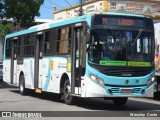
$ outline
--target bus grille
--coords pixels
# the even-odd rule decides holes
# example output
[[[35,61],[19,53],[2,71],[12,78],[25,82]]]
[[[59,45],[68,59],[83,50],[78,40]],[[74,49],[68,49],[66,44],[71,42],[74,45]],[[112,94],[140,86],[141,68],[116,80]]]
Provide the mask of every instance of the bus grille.
[[[134,88],[133,91],[133,93],[140,93],[141,89],[142,88]]]
[[[140,76],[144,76],[150,73],[150,70],[141,68],[134,69],[130,68],[132,69],[125,68],[117,69],[111,68],[107,70],[104,70],[102,73],[109,76],[113,76],[124,77],[132,77],[136,76],[136,77]]]
[[[117,93],[121,93],[121,89],[119,88],[112,88],[109,90],[111,93],[116,94]],[[133,88],[133,92],[131,93],[140,93],[141,92],[141,88]],[[110,91],[110,90],[111,90],[112,91]]]
[[[112,93],[120,93],[120,88],[111,88]]]

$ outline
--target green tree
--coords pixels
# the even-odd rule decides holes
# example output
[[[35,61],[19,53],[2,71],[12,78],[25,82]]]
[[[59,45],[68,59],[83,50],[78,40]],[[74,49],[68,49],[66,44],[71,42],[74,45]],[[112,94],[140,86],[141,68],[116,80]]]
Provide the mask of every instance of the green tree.
[[[0,18],[3,18],[4,14],[4,7],[5,9],[4,3],[5,1],[4,0],[0,0]]]
[[[5,3],[5,16],[8,18],[12,18],[17,21],[17,23],[21,24],[22,23],[28,23],[34,21],[34,17],[36,16],[40,16],[39,10],[41,5],[43,4],[44,0],[6,0]]]
[[[6,23],[4,24],[0,24],[0,38],[4,38],[6,34],[7,34],[11,33],[13,28],[14,28],[14,25],[11,23]]]

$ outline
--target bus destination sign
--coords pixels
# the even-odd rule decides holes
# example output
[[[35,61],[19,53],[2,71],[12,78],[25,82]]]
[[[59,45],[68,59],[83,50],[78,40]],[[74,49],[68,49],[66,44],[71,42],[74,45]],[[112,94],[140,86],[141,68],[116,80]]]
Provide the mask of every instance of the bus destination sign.
[[[116,16],[117,17],[113,16],[114,17],[110,16],[102,15],[98,15],[94,17],[93,21],[93,25],[100,25],[115,26],[124,26],[133,27],[131,26],[138,27],[150,27],[152,28],[153,26],[150,21],[150,19],[143,17],[145,18],[141,18],[133,17],[135,18],[123,16],[122,17]]]

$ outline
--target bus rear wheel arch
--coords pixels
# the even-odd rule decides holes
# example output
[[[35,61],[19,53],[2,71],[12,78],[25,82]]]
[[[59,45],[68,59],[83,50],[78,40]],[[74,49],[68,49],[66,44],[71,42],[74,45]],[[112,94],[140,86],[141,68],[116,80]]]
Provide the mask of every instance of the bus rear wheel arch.
[[[122,106],[126,104],[128,99],[128,97],[116,97],[118,98],[113,98],[113,103],[118,106]]]

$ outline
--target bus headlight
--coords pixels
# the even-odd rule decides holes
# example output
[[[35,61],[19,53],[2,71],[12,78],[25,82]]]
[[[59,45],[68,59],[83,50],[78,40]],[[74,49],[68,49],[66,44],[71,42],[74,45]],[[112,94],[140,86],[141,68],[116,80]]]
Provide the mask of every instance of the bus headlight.
[[[149,87],[154,83],[155,77],[152,77],[147,83],[147,87]]]
[[[105,85],[103,80],[95,75],[91,73],[89,73],[89,77],[95,82],[101,86],[104,87]]]

